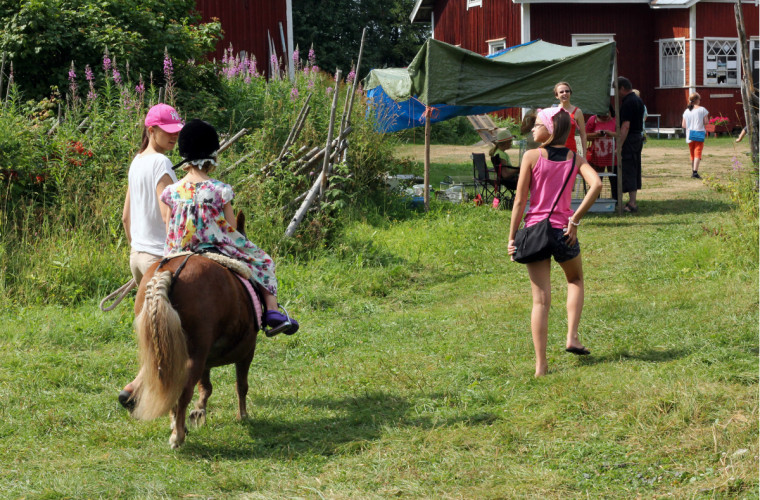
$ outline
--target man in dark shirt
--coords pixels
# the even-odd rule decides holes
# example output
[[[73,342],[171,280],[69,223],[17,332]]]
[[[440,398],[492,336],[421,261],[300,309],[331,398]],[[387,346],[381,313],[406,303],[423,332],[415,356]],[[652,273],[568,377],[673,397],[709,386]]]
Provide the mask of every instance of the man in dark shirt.
[[[629,201],[623,209],[627,212],[638,212],[638,207],[636,199],[638,190],[641,189],[641,153],[643,144],[642,135],[644,112],[644,105],[640,98],[633,92],[631,83],[626,77],[618,77],[618,92],[622,99],[620,110],[620,132],[617,145],[618,150],[622,152],[622,191],[629,194]]]

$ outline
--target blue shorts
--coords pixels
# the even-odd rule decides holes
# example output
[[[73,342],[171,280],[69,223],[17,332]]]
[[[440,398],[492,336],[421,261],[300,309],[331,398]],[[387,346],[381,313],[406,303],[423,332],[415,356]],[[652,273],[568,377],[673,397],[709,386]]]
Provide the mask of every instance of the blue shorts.
[[[563,229],[552,228],[555,239],[555,244],[551,252],[556,262],[560,263],[568,261],[580,255],[580,247],[578,239],[573,245],[568,245]]]

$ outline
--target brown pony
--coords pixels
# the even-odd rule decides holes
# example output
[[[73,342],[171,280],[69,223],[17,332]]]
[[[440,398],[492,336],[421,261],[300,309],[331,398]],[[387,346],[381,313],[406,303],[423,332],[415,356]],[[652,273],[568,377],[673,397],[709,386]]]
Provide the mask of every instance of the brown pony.
[[[135,327],[138,337],[140,370],[133,396],[136,404],[131,414],[136,418],[146,420],[154,419],[171,411],[172,429],[170,444],[173,449],[183,445],[187,432],[185,420],[187,408],[193,396],[194,386],[198,384],[199,398],[189,416],[191,423],[202,426],[205,422],[206,404],[212,392],[210,368],[234,363],[236,368],[236,386],[238,398],[238,419],[247,418],[246,397],[249,386],[247,376],[254,354],[259,325],[246,289],[237,277],[225,267],[201,255],[192,255],[185,261],[185,257],[174,258],[162,265],[154,264],[146,273],[140,283],[135,302]],[[236,227],[243,229],[244,217],[239,213]],[[184,262],[184,266],[177,276],[176,271]]]

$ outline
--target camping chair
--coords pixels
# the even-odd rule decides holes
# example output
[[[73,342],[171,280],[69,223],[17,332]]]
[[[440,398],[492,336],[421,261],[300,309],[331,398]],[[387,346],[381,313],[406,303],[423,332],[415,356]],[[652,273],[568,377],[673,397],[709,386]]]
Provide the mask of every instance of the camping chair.
[[[486,162],[484,153],[472,153],[473,169],[473,173],[476,195],[480,194],[485,204],[495,197],[498,189],[499,183],[498,177],[496,177],[496,173],[488,168]],[[490,174],[494,174],[494,178],[491,178]]]
[[[500,202],[506,208],[511,208],[513,205],[520,171],[519,167],[515,167],[502,164],[500,156],[491,156],[491,161],[494,167],[496,175],[499,180],[499,186],[497,191]]]

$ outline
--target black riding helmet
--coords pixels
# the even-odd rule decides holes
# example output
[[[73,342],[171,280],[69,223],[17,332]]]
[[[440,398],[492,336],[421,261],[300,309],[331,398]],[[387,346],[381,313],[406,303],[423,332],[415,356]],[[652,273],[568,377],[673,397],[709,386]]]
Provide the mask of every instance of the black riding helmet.
[[[198,165],[203,165],[202,162],[209,161],[215,162],[216,158],[216,154],[220,146],[218,134],[213,126],[208,122],[198,119],[193,119],[185,124],[179,134],[178,143],[179,154],[184,160],[172,168],[175,169],[186,163],[192,163]]]

